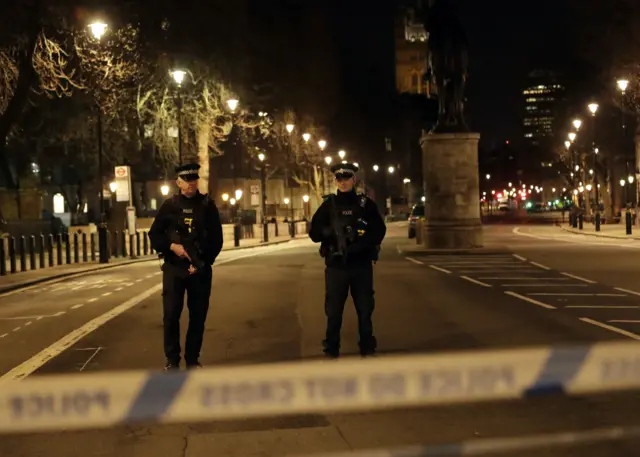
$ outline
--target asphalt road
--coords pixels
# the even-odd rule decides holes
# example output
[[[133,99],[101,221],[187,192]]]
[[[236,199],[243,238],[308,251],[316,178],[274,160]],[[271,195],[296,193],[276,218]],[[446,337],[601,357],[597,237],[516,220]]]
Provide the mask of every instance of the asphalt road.
[[[376,268],[376,330],[382,358],[401,353],[432,352],[628,339],[640,332],[638,325],[611,321],[640,319],[640,297],[628,291],[639,290],[632,282],[640,267],[633,259],[635,245],[566,234],[555,228],[488,228],[486,240],[509,246],[519,258],[509,253],[493,256],[439,256],[406,258],[401,249],[407,246],[406,227],[392,227]],[[636,393],[581,398],[548,397],[532,400],[458,405],[354,414],[317,415],[164,426],[130,426],[104,430],[0,436],[0,457],[149,456],[273,456],[508,436],[640,423]],[[158,263],[130,265],[0,298],[0,374],[6,377],[135,369],[159,369],[163,365]],[[297,360],[318,357],[323,333],[323,266],[316,247],[303,240],[289,244],[233,253],[223,253],[215,269],[211,305],[201,362],[207,366]],[[637,455],[639,441],[542,451],[501,454],[516,457],[617,457]],[[345,354],[357,354],[356,318],[352,306],[347,306],[343,335]],[[607,306],[603,308],[572,308],[568,306]],[[347,358],[334,363],[350,363]]]

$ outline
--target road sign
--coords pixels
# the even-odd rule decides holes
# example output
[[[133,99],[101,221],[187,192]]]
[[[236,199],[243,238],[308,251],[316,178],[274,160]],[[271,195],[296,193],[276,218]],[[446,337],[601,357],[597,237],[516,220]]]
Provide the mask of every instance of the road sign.
[[[116,190],[116,202],[125,202],[132,203],[131,196],[131,185],[130,166],[116,166],[114,170],[115,177],[115,181],[117,185]]]
[[[123,178],[128,177],[128,168],[130,167],[122,166],[117,166],[115,169],[115,174],[116,178]]]

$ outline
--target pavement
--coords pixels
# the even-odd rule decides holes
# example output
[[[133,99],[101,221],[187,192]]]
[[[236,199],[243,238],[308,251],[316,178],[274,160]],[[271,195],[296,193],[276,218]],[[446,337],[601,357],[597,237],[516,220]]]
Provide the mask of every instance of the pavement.
[[[562,224],[562,229],[567,232],[609,238],[616,238],[640,240],[640,227],[636,226],[632,226],[632,235],[626,235],[626,228],[625,224],[602,224],[600,232],[596,232],[594,224],[588,223],[583,224],[583,230],[571,227],[567,224]]]
[[[512,252],[483,255],[408,257],[402,250],[414,241],[407,240],[406,226],[391,226],[375,271],[376,293],[375,323],[381,358],[401,354],[640,339],[640,287],[633,283],[640,269],[636,243],[625,240],[600,239],[567,233],[556,227],[491,227],[484,232],[488,243],[507,245]],[[170,425],[140,425],[90,431],[3,435],[0,439],[0,457],[151,456],[184,457],[209,456],[266,457],[457,441],[467,439],[524,435],[640,423],[636,392],[569,398],[558,396],[514,401],[460,404],[346,414],[323,414]],[[157,261],[134,264],[27,289],[2,298],[0,306],[0,378],[65,373],[104,372],[127,369],[159,369],[163,366],[160,282],[161,274]],[[207,366],[237,365],[318,358],[323,334],[323,264],[314,245],[303,239],[280,245],[222,253],[214,269],[213,290],[201,362]],[[503,454],[510,457],[635,457],[640,440]],[[345,311],[343,346],[345,355],[357,354],[356,318],[350,298]],[[65,336],[77,332],[93,319],[96,324],[70,345],[55,343]],[[350,363],[348,358],[331,363]]]
[[[96,261],[78,262],[56,265],[52,267],[39,268],[39,258],[36,256],[36,264],[31,264],[29,256],[26,257],[26,270],[20,271],[20,264],[18,260],[18,273],[0,276],[0,296],[12,291],[44,282],[67,277],[76,277],[92,271],[99,271],[133,263],[157,260],[157,254],[140,256],[134,260],[128,257],[111,257],[108,264],[101,264]],[[235,247],[232,240],[227,240],[223,246],[223,251],[254,248],[260,246],[285,243],[291,241],[291,237],[288,235],[272,238],[268,243],[263,243],[260,238],[246,239],[241,240],[240,246]],[[45,264],[48,265],[48,256]]]

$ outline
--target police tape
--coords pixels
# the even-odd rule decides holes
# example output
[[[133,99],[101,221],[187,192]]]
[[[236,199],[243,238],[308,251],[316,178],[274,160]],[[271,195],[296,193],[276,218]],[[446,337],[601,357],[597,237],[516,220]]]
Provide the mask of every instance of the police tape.
[[[595,444],[599,442],[629,439],[635,439],[640,437],[640,426],[623,426],[573,432],[552,433],[518,437],[478,439],[444,444],[409,446],[390,449],[375,449],[325,454],[313,454],[296,457],[455,457],[492,454],[508,452],[541,449],[546,449],[564,446]]]
[[[19,381],[0,382],[0,432],[8,432],[109,427],[114,425],[141,422],[185,422],[296,414],[343,412],[451,403],[515,399],[555,393],[580,394],[640,388],[640,342],[609,342],[586,346],[529,348],[505,350],[459,352],[425,355],[299,362],[205,369],[168,374],[152,372],[116,372],[84,374],[35,376]]]

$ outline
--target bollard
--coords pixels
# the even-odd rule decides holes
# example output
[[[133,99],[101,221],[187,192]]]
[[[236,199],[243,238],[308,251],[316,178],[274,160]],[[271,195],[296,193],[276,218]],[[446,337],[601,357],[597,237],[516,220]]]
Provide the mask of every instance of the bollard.
[[[136,255],[139,257],[141,254],[141,247],[140,232],[135,231],[137,232],[135,233],[136,241]]]
[[[0,237],[0,276],[3,276],[7,275],[6,261],[5,244],[4,239]]]
[[[291,238],[295,238],[296,234],[296,228],[295,221],[291,221],[293,222],[290,222],[290,236]]]
[[[145,239],[149,238],[149,252],[152,256],[155,252],[153,246],[151,244],[151,240],[150,240],[148,232],[145,235]]]
[[[95,253],[96,249],[95,238],[95,233],[91,233],[90,236],[90,242],[91,260],[92,262],[96,260],[96,256]]]
[[[118,258],[120,250],[119,246],[120,240],[119,231],[115,230],[113,234],[113,242],[112,251],[114,255],[115,258]]]
[[[87,239],[87,234],[83,232],[82,235],[82,254],[83,262],[87,262],[88,260],[88,254],[87,250],[88,246]]]
[[[279,228],[279,224],[276,219],[274,226],[275,224],[275,237],[277,238],[279,235],[279,231],[278,226]]]
[[[578,219],[576,214],[573,214],[572,225],[573,228],[577,228],[578,226]]]
[[[58,234],[56,238],[57,256],[57,266],[62,265],[62,234]]]
[[[68,231],[65,235],[65,256],[66,264],[71,264],[71,239],[69,234]]]
[[[600,232],[601,230],[601,216],[599,212],[597,212],[595,216],[595,230],[596,232]]]
[[[54,244],[54,238],[53,234],[49,234],[48,239],[48,243],[47,247],[48,251],[48,261],[49,267],[53,267],[54,265],[54,252],[53,248]]]
[[[126,257],[127,255],[127,249],[126,232],[124,229],[121,234],[121,244],[122,252],[121,250],[122,256],[122,257]]]
[[[581,212],[578,216],[578,220],[579,230],[583,230],[583,225],[584,217],[582,213]]]
[[[129,237],[129,250],[130,258],[133,259],[136,257],[135,252],[135,236],[134,234],[130,234]]]
[[[9,244],[9,253],[10,267],[10,271],[12,274],[17,272],[16,261],[16,253],[15,238],[11,236],[8,240]]]
[[[24,236],[21,236],[20,239],[20,264],[21,272],[23,272],[27,271],[26,260],[26,240]]]
[[[241,227],[238,223],[234,224],[234,245],[235,247],[239,247],[240,245]]]
[[[97,236],[98,238],[99,263],[104,264],[109,263],[110,251],[110,234],[107,229],[105,222],[101,222],[98,226]],[[95,260],[95,245],[92,237],[92,261]]]
[[[45,238],[43,234],[41,234],[40,236],[40,240],[39,261],[39,268],[41,269],[45,268],[45,248],[46,250]]]
[[[267,243],[269,240],[269,227],[267,222],[266,221],[263,225],[263,242]]]
[[[632,216],[629,208],[627,208],[625,216],[626,234],[631,236],[632,232]]]
[[[74,246],[74,263],[79,263],[79,243],[78,234],[76,233],[73,234]]]
[[[148,237],[146,233],[144,233],[143,240],[143,255],[145,256],[149,254],[149,249]]]
[[[30,265],[30,270],[34,270],[37,269],[36,264],[36,246],[35,237],[36,236],[32,235],[29,238],[29,243]]]

